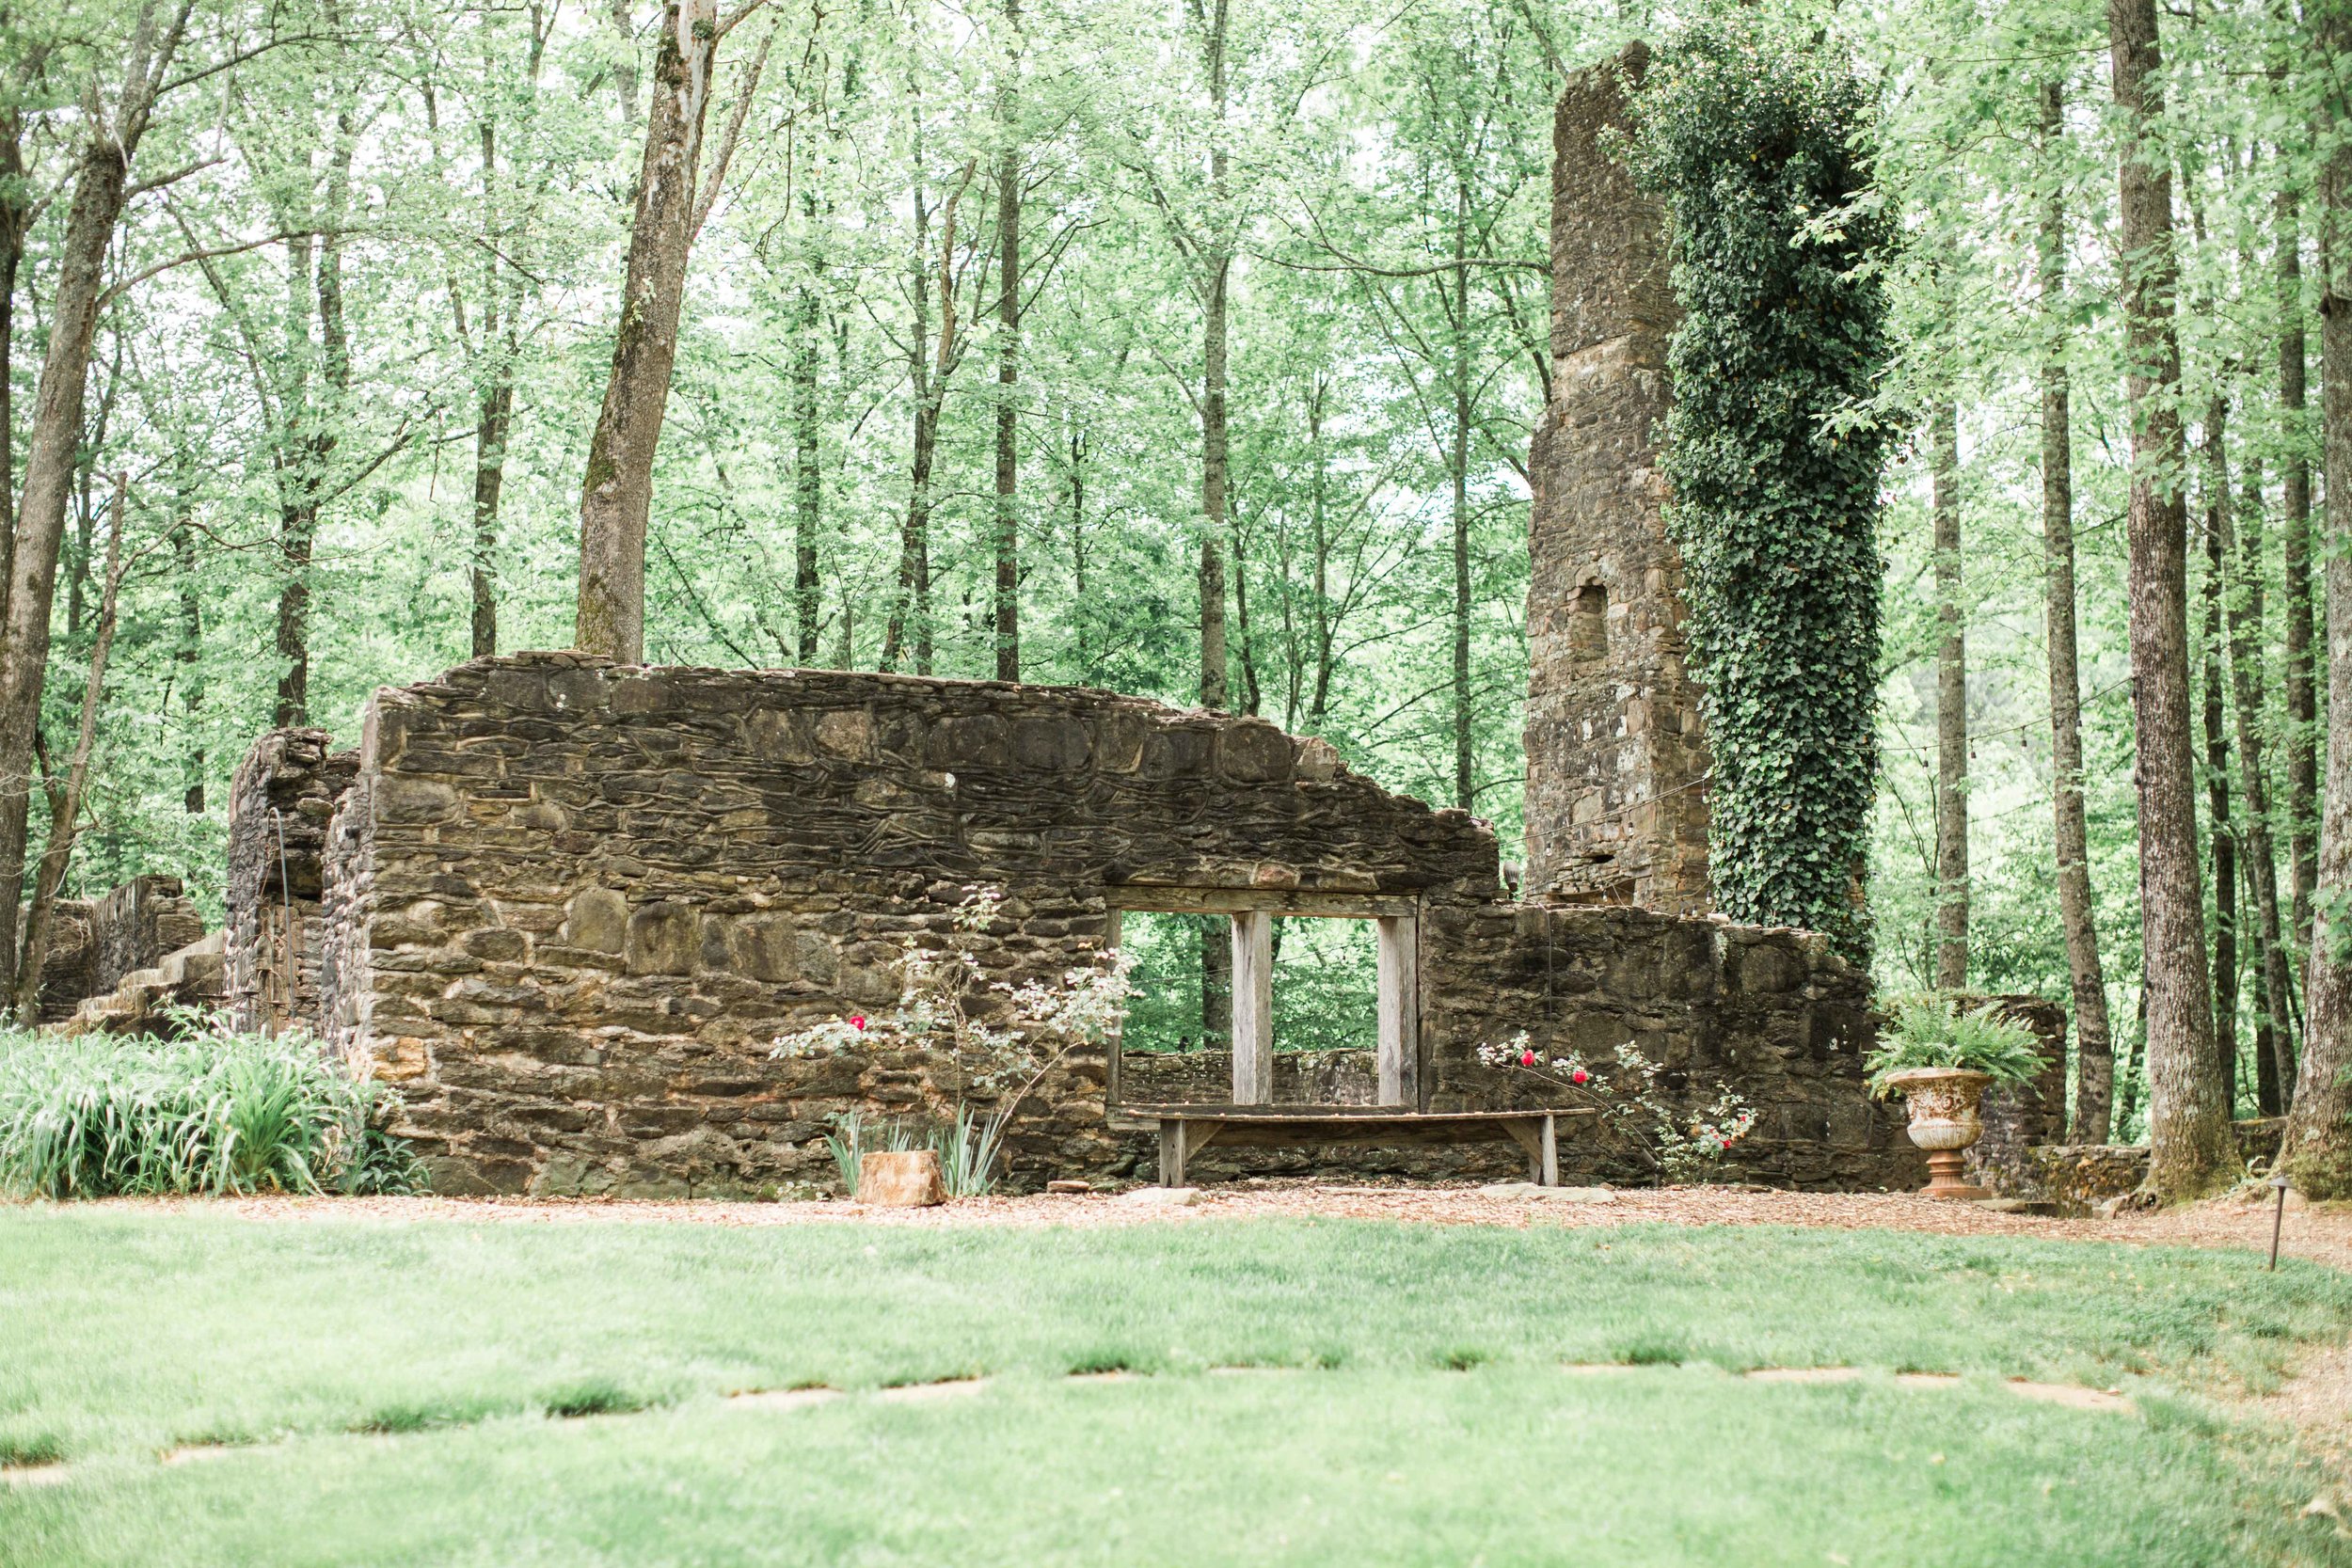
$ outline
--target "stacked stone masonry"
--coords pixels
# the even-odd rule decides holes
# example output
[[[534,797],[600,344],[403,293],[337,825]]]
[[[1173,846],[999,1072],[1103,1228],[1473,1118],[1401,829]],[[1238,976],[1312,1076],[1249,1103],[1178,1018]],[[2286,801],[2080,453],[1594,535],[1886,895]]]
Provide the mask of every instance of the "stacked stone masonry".
[[[200,942],[205,934],[202,916],[176,876],[150,875],[134,878],[95,900],[60,900],[43,959],[39,1018],[44,1023],[61,1023],[72,1019],[87,1001],[113,994],[135,975],[156,969],[169,955]]]
[[[244,1025],[275,1031],[294,1021],[313,1022],[320,1016],[319,974],[324,929],[323,866],[327,829],[337,804],[350,789],[358,769],[357,752],[331,753],[326,730],[294,727],[266,733],[241,764],[232,782],[228,857],[227,986],[229,1009]]]
[[[1664,531],[1665,482],[1658,462],[1670,399],[1665,351],[1679,316],[1671,288],[1664,213],[1613,156],[1610,135],[1624,129],[1626,91],[1640,80],[1648,55],[1638,43],[1615,60],[1573,75],[1557,104],[1551,229],[1551,399],[1532,443],[1531,569],[1527,609],[1531,668],[1526,724],[1528,890],[1582,901],[1632,904],[1677,914],[1707,911],[1708,756],[1695,688],[1684,669],[1682,562]]]
[[[1391,795],[1343,767],[1331,748],[1253,719],[1180,709],[1099,691],[864,674],[619,667],[571,653],[480,660],[371,701],[357,765],[314,850],[317,855],[317,998],[288,1014],[401,1092],[403,1123],[442,1190],[717,1194],[832,1185],[824,1135],[836,1113],[934,1117],[977,1094],[943,1055],[901,1051],[776,1060],[768,1046],[780,1032],[898,999],[904,942],[944,945],[969,888],[1002,889],[1002,917],[977,943],[987,980],[1055,977],[1100,947],[1120,908],[1152,908],[1174,890],[1408,899],[1417,915],[1419,1076],[1425,1109],[1540,1103],[1541,1084],[1478,1065],[1476,1048],[1518,1034],[1600,1054],[1631,1043],[1662,1064],[1668,1094],[1697,1104],[1727,1082],[1763,1113],[1728,1175],[1806,1186],[1910,1186],[1921,1177],[1898,1117],[1866,1098],[1867,982],[1812,936],[1623,909],[1551,908],[1506,901],[1493,832],[1470,816]],[[1009,1147],[1015,1183],[1146,1170],[1151,1134],[1135,1103],[1214,1093],[1216,1064],[1158,1065],[1139,1057],[1117,1104],[1105,1053],[1068,1056],[1022,1106]],[[1201,1173],[1334,1168],[1438,1174],[1513,1169],[1510,1150],[1216,1151]],[[262,842],[252,815],[313,798],[329,752],[316,733],[265,737],[241,773],[232,845]],[[1278,1076],[1279,1093],[1356,1101],[1369,1069],[1343,1051]],[[1622,1152],[1571,1140],[1565,1163],[1585,1176],[1644,1177]],[[258,894],[278,876],[240,876]]]

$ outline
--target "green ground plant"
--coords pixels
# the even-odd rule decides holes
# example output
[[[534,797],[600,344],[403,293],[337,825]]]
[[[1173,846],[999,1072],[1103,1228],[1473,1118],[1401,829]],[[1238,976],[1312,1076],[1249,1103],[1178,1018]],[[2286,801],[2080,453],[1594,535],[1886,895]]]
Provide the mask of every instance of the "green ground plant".
[[[51,1197],[200,1193],[408,1191],[416,1182],[414,1159],[380,1124],[378,1087],[352,1076],[315,1041],[298,1034],[274,1037],[238,1033],[219,1019],[179,1019],[170,1037],[59,1036],[40,1031],[0,1032],[0,1192]]]
[[[2301,1343],[2339,1339],[2352,1323],[2352,1278],[2289,1259],[2274,1275],[2250,1255],[1976,1238],[1752,1228],[1430,1227],[1275,1221],[1074,1228],[923,1229],[843,1223],[773,1228],[634,1224],[282,1223],[71,1208],[0,1211],[0,1450],[64,1462],[62,1484],[0,1488],[0,1559],[19,1564],[334,1563],[1358,1563],[1865,1564],[2325,1564],[2344,1558],[2327,1519],[2296,1516],[2324,1481],[2217,1395],[2273,1385]],[[2001,1385],[2015,1375],[2131,1389],[2137,1410],[2095,1412],[2028,1403]],[[727,1404],[727,1393],[814,1386],[847,1391],[828,1404],[783,1409]],[[1850,1384],[1772,1385],[1734,1375],[1753,1367],[1855,1367]],[[955,1400],[883,1400],[890,1386],[977,1375],[987,1386]],[[209,1464],[161,1465],[157,1454],[193,1442],[232,1445]],[[1903,1387],[1894,1372],[1960,1372],[1949,1387]],[[1126,1381],[1073,1384],[1067,1374],[1117,1370]]]
[[[1890,1023],[1865,1062],[1874,1092],[1883,1093],[1891,1074],[1921,1068],[1964,1069],[1983,1072],[2002,1083],[2022,1083],[2034,1079],[2047,1065],[2040,1042],[2028,1027],[2000,1015],[1997,1004],[1967,1008],[1951,996],[1932,993],[1901,999],[1895,1005]]]

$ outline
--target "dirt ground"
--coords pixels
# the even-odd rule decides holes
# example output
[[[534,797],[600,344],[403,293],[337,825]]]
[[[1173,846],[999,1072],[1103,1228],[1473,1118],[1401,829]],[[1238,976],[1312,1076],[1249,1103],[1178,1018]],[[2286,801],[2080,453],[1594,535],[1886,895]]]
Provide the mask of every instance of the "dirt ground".
[[[306,1219],[435,1220],[507,1223],[604,1221],[762,1226],[853,1221],[921,1227],[1136,1224],[1276,1216],[1347,1217],[1441,1224],[1598,1227],[1632,1224],[1771,1225],[1903,1230],[2265,1250],[2273,1222],[2267,1191],[2172,1211],[2095,1219],[2042,1218],[1900,1194],[1811,1194],[1708,1186],[1656,1189],[1569,1189],[1565,1196],[1538,1197],[1470,1186],[1334,1184],[1309,1180],[1259,1180],[1192,1190],[1189,1202],[1169,1201],[1150,1188],[1110,1193],[987,1197],[920,1210],[880,1209],[845,1201],[773,1202],[369,1197],[103,1200],[86,1208],[224,1213],[262,1220]],[[2296,1206],[2284,1215],[2280,1253],[2352,1271],[2352,1205]]]

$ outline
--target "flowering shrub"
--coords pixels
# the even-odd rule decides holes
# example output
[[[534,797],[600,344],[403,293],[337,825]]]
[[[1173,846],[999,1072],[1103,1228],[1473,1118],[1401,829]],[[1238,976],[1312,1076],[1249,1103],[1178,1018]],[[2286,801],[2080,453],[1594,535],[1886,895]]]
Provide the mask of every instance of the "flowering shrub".
[[[894,1009],[872,1016],[853,1012],[781,1035],[771,1042],[771,1054],[778,1058],[818,1057],[879,1047],[942,1052],[952,1058],[974,1092],[996,1101],[974,1139],[983,1163],[973,1178],[984,1183],[1010,1114],[1050,1069],[1075,1048],[1100,1042],[1118,1022],[1132,990],[1133,958],[1121,952],[1093,953],[1056,979],[985,982],[975,942],[1001,918],[1002,890],[973,885],[953,912],[953,934],[946,949],[925,946],[912,936],[903,944],[900,996]],[[1001,1001],[987,1019],[974,1015],[975,997],[992,993]]]
[[[1575,1053],[1539,1051],[1523,1029],[1502,1043],[1479,1046],[1476,1054],[1481,1063],[1491,1068],[1526,1072],[1565,1092],[1569,1101],[1598,1109],[1605,1128],[1653,1164],[1668,1180],[1689,1180],[1723,1156],[1752,1131],[1756,1121],[1756,1110],[1731,1089],[1719,1084],[1715,1101],[1695,1115],[1679,1115],[1666,1101],[1657,1081],[1662,1069],[1629,1042],[1616,1046],[1613,1069],[1596,1069]]]

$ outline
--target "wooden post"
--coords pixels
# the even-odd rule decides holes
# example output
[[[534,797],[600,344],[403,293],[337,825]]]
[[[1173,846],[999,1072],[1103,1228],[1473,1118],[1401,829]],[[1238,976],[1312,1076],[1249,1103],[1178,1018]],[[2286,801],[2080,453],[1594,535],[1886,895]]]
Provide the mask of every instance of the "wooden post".
[[[1377,1102],[1382,1105],[1419,1105],[1417,923],[1412,917],[1384,917],[1377,920]]]
[[[1273,1100],[1271,915],[1263,911],[1239,911],[1232,916],[1232,1006],[1233,1101],[1238,1104],[1267,1104]]]
[[[1559,1173],[1556,1133],[1556,1117],[1548,1113],[1543,1117],[1540,1134],[1540,1164],[1538,1175],[1539,1184],[1548,1187],[1559,1186]]]

